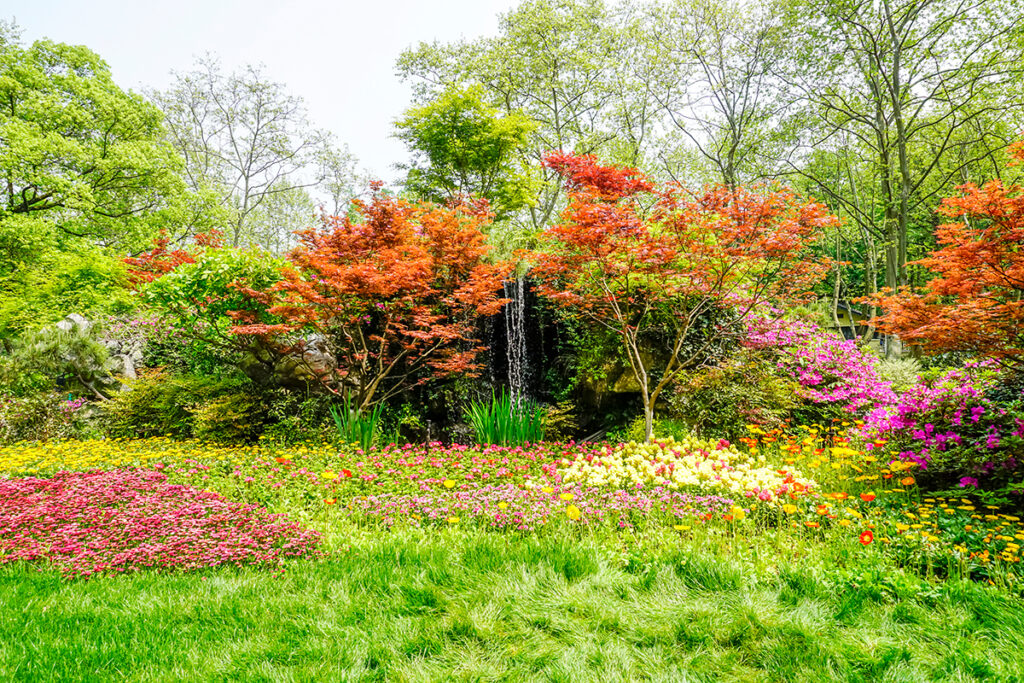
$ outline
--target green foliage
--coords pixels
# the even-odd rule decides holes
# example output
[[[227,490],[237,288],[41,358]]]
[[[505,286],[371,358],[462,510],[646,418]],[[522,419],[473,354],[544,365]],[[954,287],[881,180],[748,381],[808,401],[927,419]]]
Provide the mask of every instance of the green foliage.
[[[143,246],[160,226],[184,222],[187,199],[184,184],[178,174],[183,163],[164,135],[161,111],[138,95],[123,91],[114,83],[108,65],[90,49],[42,40],[25,48],[13,39],[0,43],[0,138],[0,164],[5,180],[0,191],[0,259],[8,264],[31,261],[39,255],[34,249],[69,239],[84,238],[131,249]]]
[[[331,396],[322,394],[307,394],[280,388],[276,388],[264,393],[267,410],[267,423],[260,437],[261,443],[285,446],[293,444],[329,442],[335,431],[333,420],[330,415]]]
[[[913,358],[905,357],[882,358],[876,365],[877,372],[880,380],[891,383],[893,391],[899,394],[904,392],[918,383],[922,369],[920,362]]]
[[[77,414],[82,403],[69,401],[68,396],[56,391],[42,391],[20,396],[0,396],[0,444],[6,444],[22,441],[51,441],[70,438],[82,435],[82,422]]]
[[[781,375],[770,357],[759,350],[740,348],[731,356],[716,365],[684,373],[676,383],[667,401],[669,412],[685,421],[699,434],[726,438],[734,440],[746,434],[745,425],[753,423],[768,429],[780,427],[802,403],[799,397],[799,385],[794,381]]]
[[[255,250],[224,248],[206,250],[192,263],[180,265],[169,273],[147,284],[142,291],[145,301],[193,343],[192,353],[198,357],[205,355],[225,362],[247,341],[229,333],[229,329],[237,322],[227,314],[233,311],[254,315],[263,315],[263,309],[254,299],[241,293],[235,285],[263,291],[279,280],[283,262],[270,254]]]
[[[114,437],[148,437],[171,436],[233,442],[250,441],[257,438],[267,418],[265,407],[253,384],[246,378],[179,375],[171,376],[155,369],[128,383],[129,390],[117,394],[103,405],[106,429]]]
[[[692,437],[693,429],[686,422],[668,417],[655,417],[653,423],[653,438],[658,439],[672,438],[678,440],[682,440]],[[641,415],[632,420],[629,424],[617,429],[610,430],[607,434],[607,440],[616,443],[627,443],[631,442],[641,444],[645,442],[645,417]]]
[[[354,402],[347,395],[339,406],[334,405],[330,406],[330,413],[335,425],[337,440],[342,443],[358,445],[364,452],[368,452],[373,447],[381,422],[384,406],[380,403],[376,404],[367,412],[360,411]]]
[[[483,89],[478,87],[463,88],[449,87],[424,106],[413,107],[396,123],[399,138],[405,142],[415,155],[406,180],[406,187],[419,197],[440,202],[463,195],[472,194],[488,199],[499,220],[530,202],[534,189],[522,161],[521,153],[535,124],[519,113],[505,114],[483,102]]]
[[[545,440],[553,442],[564,442],[573,438],[578,426],[577,410],[575,405],[570,401],[566,400],[550,406],[545,409],[543,420],[543,434]]]
[[[15,343],[7,361],[0,366],[0,380],[8,389],[16,392],[42,388],[64,387],[103,400],[117,382],[112,373],[108,351],[98,338],[98,328],[94,325],[71,324],[67,329],[51,326],[25,335]]]
[[[538,443],[544,439],[544,434],[546,411],[535,402],[523,399],[514,400],[508,390],[504,390],[496,396],[492,393],[490,401],[472,401],[466,415],[475,434],[476,443],[486,445],[518,446],[528,443]]]
[[[96,249],[84,249],[77,252],[50,252],[33,265],[23,267],[0,277],[0,337],[11,337],[55,323],[71,313],[78,313],[90,319],[100,315],[129,313],[136,304],[130,293],[125,266],[120,260]],[[0,263],[0,273],[4,270]]]

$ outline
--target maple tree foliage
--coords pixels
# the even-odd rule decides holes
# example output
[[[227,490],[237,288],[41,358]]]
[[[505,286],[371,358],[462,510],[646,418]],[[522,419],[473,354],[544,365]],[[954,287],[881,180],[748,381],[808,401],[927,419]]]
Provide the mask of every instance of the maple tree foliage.
[[[153,248],[136,256],[124,258],[124,262],[128,267],[129,278],[134,286],[153,281],[184,264],[195,263],[198,253],[206,249],[215,249],[223,247],[223,233],[214,229],[209,231],[195,235],[192,249],[170,248],[170,240],[165,231],[161,231],[153,241]]]
[[[918,294],[902,288],[898,293],[888,289],[874,297],[863,299],[880,307],[884,313],[872,321],[881,331],[899,336],[904,342],[919,345],[927,352],[963,351],[999,360],[1010,367],[1024,366],[1024,188],[993,180],[980,187],[972,183],[960,186],[961,196],[945,198],[937,211],[951,220],[936,227],[935,234],[939,248],[911,264],[925,267],[935,275]],[[1017,143],[1010,150],[1018,160],[1024,160],[1024,143]]]
[[[618,335],[643,398],[648,439],[652,430],[654,406],[660,394],[681,371],[699,364],[713,345],[738,332],[745,317],[770,304],[786,304],[805,298],[811,286],[825,275],[827,263],[811,258],[810,245],[838,221],[822,205],[801,199],[788,190],[712,187],[693,195],[677,185],[658,186],[635,169],[602,166],[592,157],[560,153],[547,156],[545,164],[563,176],[570,200],[558,224],[543,233],[531,273],[539,282],[539,292],[574,313],[606,327]],[[650,348],[651,339],[658,339],[660,348]]]
[[[356,217],[323,216],[320,228],[296,232],[299,244],[290,254],[280,282],[263,291],[242,290],[265,304],[267,313],[281,322],[269,323],[239,315],[234,334],[259,336],[280,353],[300,355],[311,334],[325,343],[335,361],[330,368],[310,368],[329,391],[350,397],[361,411],[382,402],[408,386],[455,374],[473,376],[478,369],[476,360],[483,347],[475,337],[477,317],[497,314],[506,301],[497,295],[510,268],[502,264],[490,264],[485,260],[489,250],[482,229],[490,219],[486,202],[462,203],[444,207],[426,203],[412,203],[384,195],[376,184],[371,202],[354,201]]]

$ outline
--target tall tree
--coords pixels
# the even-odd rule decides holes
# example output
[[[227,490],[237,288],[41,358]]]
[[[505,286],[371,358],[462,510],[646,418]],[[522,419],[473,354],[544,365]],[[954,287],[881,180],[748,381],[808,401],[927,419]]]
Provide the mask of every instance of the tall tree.
[[[462,89],[454,86],[445,90],[427,104],[409,109],[396,124],[398,137],[403,140],[414,154],[413,162],[407,168],[406,187],[421,198],[433,201],[445,202],[473,195],[488,199],[499,221],[531,201],[531,181],[524,168],[522,152],[526,147],[528,136],[535,126],[520,113],[506,114],[482,101],[482,90],[479,86]]]
[[[739,334],[745,319],[766,305],[790,303],[806,295],[810,286],[824,275],[828,264],[812,259],[809,246],[837,221],[822,205],[801,200],[789,192],[717,187],[693,197],[677,186],[659,188],[634,169],[599,166],[592,157],[553,154],[546,162],[565,179],[571,202],[558,223],[542,235],[542,248],[531,257],[541,292],[576,315],[609,330],[619,338],[642,396],[647,440],[652,436],[654,407],[663,391],[679,373],[705,360],[714,346],[727,341],[730,334]],[[643,195],[654,195],[653,206]]]
[[[60,242],[77,239],[126,251],[143,246],[156,232],[158,223],[165,227],[184,221],[189,202],[180,175],[181,159],[164,137],[161,112],[139,96],[117,87],[105,62],[88,48],[40,40],[27,47],[21,46],[14,28],[7,26],[0,41],[0,237],[0,260],[7,268],[32,261]]]
[[[260,67],[250,66],[226,75],[212,56],[200,60],[193,71],[176,74],[176,81],[169,90],[151,94],[164,113],[172,142],[185,158],[186,177],[193,188],[210,188],[220,197],[223,205],[231,211],[232,217],[225,231],[228,243],[236,247],[253,240],[252,223],[257,211],[274,196],[316,186],[326,177],[322,162],[329,149],[329,136],[309,125],[301,98],[286,94],[283,84],[268,80]]]
[[[777,174],[782,122],[791,100],[776,71],[787,49],[784,40],[785,4],[771,1],[741,2],[730,0],[675,0],[665,4],[650,4],[640,37],[649,47],[644,59],[656,66],[657,87],[651,90],[672,129],[688,141],[715,169],[718,181],[730,187]]]
[[[653,140],[648,128],[657,115],[650,90],[631,75],[636,64],[631,35],[626,30],[628,11],[611,11],[602,0],[528,0],[500,18],[498,36],[451,44],[423,44],[402,54],[397,65],[400,76],[413,82],[418,101],[427,102],[451,86],[482,85],[488,101],[509,115],[520,112],[535,124],[527,155],[539,178],[537,196],[520,222],[525,226],[538,229],[549,224],[564,197],[558,177],[541,163],[545,154],[558,149],[584,154],[600,154],[622,162],[640,163]]]
[[[859,202],[847,192],[845,180],[838,186],[813,172],[799,153],[791,160],[794,171],[810,177],[831,200],[840,204],[875,240],[884,258],[884,283],[893,289],[910,283],[907,266],[912,218],[960,179],[972,164],[989,163],[1004,143],[986,123],[994,117],[1016,116],[1024,109],[1020,78],[1024,69],[1024,24],[1015,3],[1002,0],[807,0],[787,42],[794,50],[788,72],[791,83],[800,90],[807,107],[802,115],[816,121],[813,135],[806,136],[804,150],[851,146],[859,154],[876,189],[877,205]]]

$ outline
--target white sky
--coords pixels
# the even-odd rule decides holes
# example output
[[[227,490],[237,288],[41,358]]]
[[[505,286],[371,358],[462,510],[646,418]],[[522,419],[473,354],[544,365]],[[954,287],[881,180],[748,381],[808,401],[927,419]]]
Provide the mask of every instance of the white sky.
[[[395,61],[402,50],[421,41],[469,39],[496,33],[498,16],[518,4],[517,0],[369,0],[365,1],[175,0],[0,0],[0,17],[17,20],[26,44],[44,36],[56,41],[87,46],[107,61],[119,86],[137,91],[145,87],[164,88],[170,81],[170,70],[190,70],[195,57],[210,51],[219,56],[226,71],[245,63],[264,63],[267,77],[285,84],[289,93],[305,99],[313,125],[332,131],[340,143],[346,143],[365,170],[390,182],[396,176],[390,165],[407,158],[403,144],[391,137],[392,123],[410,103],[410,91],[394,74]]]

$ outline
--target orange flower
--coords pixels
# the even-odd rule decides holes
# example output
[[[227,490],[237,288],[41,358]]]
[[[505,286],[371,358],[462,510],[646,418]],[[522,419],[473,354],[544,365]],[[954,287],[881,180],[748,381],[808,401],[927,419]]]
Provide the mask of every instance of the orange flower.
[[[915,482],[915,478],[910,476],[904,478],[900,480],[901,485],[906,486],[912,486]]]
[[[336,500],[337,499],[332,498],[328,498],[324,500],[325,504],[330,505],[335,504]]]
[[[868,492],[860,494],[861,500],[865,502],[871,502],[876,498],[876,494],[872,492]]]
[[[873,542],[874,538],[873,532],[870,530],[866,530],[859,535],[859,540],[864,546],[868,545]]]
[[[810,528],[817,528],[820,526],[818,522],[808,521],[809,522],[805,522],[805,525]]]

